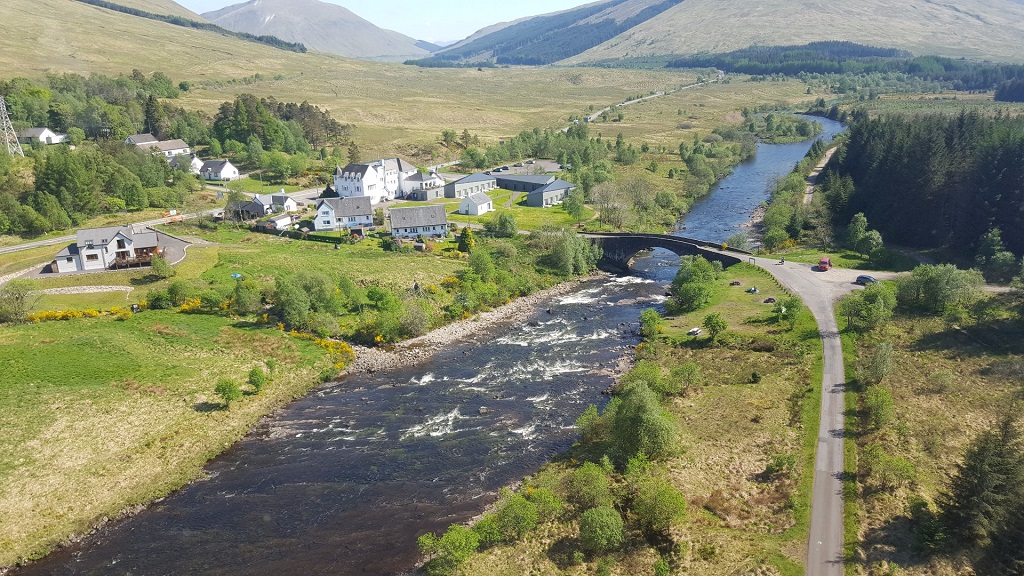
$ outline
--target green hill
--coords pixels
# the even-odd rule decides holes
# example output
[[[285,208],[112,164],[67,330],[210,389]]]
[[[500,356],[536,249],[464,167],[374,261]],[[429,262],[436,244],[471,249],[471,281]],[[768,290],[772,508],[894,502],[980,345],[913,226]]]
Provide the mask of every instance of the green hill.
[[[203,17],[183,7],[172,0],[118,0],[118,3],[127,7],[162,15],[177,16],[200,22],[207,22]]]
[[[706,52],[726,52],[752,46],[799,45],[817,41],[844,40],[869,45],[907,50],[918,55],[928,54],[1015,62],[1024,61],[1024,3],[1008,0],[960,0],[953,2],[934,0],[847,0],[843,2],[760,0],[688,0],[581,54],[565,59],[563,63],[572,64],[666,55],[685,55]]]

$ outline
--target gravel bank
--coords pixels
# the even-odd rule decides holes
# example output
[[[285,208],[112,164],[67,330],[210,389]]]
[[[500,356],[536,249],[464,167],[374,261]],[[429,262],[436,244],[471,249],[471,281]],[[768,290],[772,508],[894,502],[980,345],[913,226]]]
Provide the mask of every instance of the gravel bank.
[[[601,276],[590,276],[569,281],[515,300],[507,304],[465,320],[459,321],[436,329],[422,336],[408,340],[387,348],[373,348],[354,346],[357,358],[340,377],[358,373],[372,373],[407,366],[425,361],[442,348],[463,340],[475,333],[500,323],[514,323],[524,321],[537,311],[537,305],[544,300],[572,292],[583,282]]]

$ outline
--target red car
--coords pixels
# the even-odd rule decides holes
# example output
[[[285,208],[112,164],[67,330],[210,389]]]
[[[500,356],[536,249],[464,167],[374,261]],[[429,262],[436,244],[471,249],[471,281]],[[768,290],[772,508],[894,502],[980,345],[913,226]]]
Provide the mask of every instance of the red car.
[[[832,263],[829,257],[822,257],[819,262],[818,267],[818,271],[827,271],[833,267]]]

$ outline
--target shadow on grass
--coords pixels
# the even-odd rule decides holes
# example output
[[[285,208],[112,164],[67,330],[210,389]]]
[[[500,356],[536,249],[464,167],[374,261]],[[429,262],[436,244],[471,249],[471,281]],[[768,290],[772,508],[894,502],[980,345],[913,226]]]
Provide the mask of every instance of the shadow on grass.
[[[194,405],[195,411],[201,413],[207,413],[225,410],[227,408],[224,404],[220,403],[204,402],[199,402]]]
[[[964,327],[952,325],[941,331],[923,335],[914,343],[913,351],[942,351],[955,350],[960,354],[975,356],[986,356],[996,354],[1024,354],[1024,323],[1014,317],[985,321]]]
[[[155,283],[164,279],[155,274],[148,274],[146,275],[130,279],[129,282],[132,286],[143,286]]]
[[[547,549],[546,554],[551,561],[561,570],[568,570],[579,563],[574,556],[581,548],[579,541],[575,538],[566,536],[557,540]]]

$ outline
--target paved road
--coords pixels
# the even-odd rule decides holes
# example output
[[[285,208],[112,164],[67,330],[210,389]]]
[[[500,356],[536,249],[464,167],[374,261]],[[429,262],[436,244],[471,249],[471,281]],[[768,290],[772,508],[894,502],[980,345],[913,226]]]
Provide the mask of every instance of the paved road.
[[[845,376],[839,331],[833,308],[835,300],[854,289],[853,279],[862,271],[835,269],[825,272],[815,272],[811,265],[796,263],[778,264],[776,260],[758,259],[757,264],[770,272],[789,290],[802,298],[816,319],[824,346],[824,367],[821,410],[815,464],[814,484],[811,508],[811,521],[806,574],[816,576],[843,576],[843,491],[842,476],[844,469],[844,408]],[[876,277],[888,276],[880,273]]]

